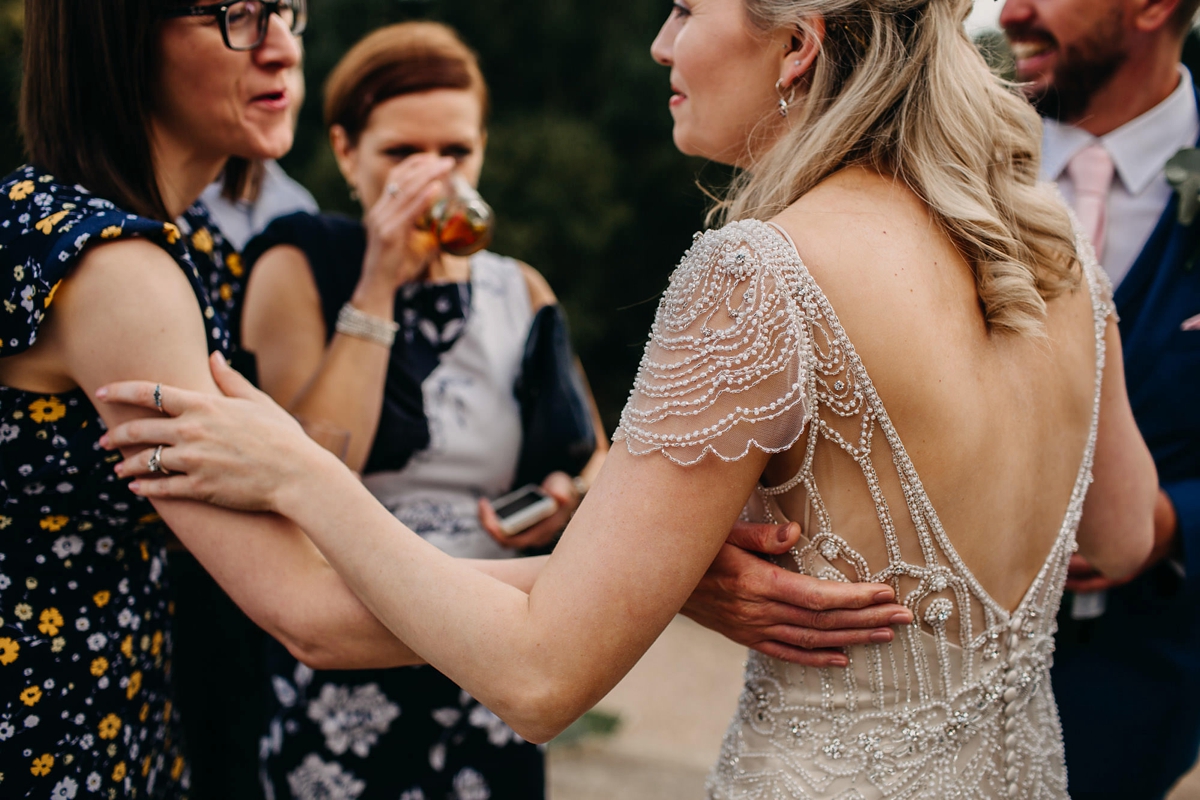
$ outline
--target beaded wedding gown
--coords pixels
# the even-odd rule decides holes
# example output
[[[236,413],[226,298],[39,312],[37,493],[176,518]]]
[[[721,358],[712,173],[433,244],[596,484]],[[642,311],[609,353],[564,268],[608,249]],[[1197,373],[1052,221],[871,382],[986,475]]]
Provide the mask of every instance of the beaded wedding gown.
[[[1015,611],[996,602],[959,558],[855,349],[786,233],[772,224],[747,219],[695,237],[660,305],[638,377],[616,435],[635,454],[659,451],[680,464],[693,464],[710,452],[726,461],[742,458],[752,446],[771,453],[803,447],[804,465],[796,477],[774,488],[760,487],[743,514],[753,521],[782,521],[779,499],[794,491],[803,497],[805,537],[791,555],[799,572],[826,579],[889,583],[916,618],[888,644],[850,647],[848,669],[809,669],[750,652],[740,702],[707,787],[712,800],[778,800],[795,798],[965,800],[981,798],[1067,798],[1061,732],[1049,678],[1055,620],[1091,473],[1111,290],[1084,240],[1078,242],[1092,299],[1096,354],[1091,426],[1066,513],[1048,556]],[[836,486],[839,495],[858,490],[865,518],[878,525],[880,541],[870,560],[847,544],[825,502]]]

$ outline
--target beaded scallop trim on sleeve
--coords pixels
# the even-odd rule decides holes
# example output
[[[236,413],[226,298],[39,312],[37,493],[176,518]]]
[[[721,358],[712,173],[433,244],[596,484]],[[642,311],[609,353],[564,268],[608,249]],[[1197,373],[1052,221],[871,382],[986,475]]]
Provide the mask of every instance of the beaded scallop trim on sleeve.
[[[762,222],[746,219],[697,236],[674,274],[660,303],[634,386],[614,437],[636,455],[658,451],[679,465],[697,464],[709,451],[725,461],[740,460],[754,447],[772,453],[788,449],[799,439],[808,418],[806,395],[809,349],[800,300],[801,276],[798,261],[789,244]]]

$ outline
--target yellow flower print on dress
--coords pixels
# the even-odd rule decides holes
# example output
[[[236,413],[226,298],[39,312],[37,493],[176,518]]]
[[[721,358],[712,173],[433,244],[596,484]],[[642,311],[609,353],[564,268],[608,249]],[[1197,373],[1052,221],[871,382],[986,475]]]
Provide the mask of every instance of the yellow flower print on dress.
[[[11,201],[19,201],[23,200],[31,194],[35,188],[35,184],[30,180],[24,180],[16,184],[11,188],[8,196]]]
[[[120,650],[127,659],[132,659],[133,655],[133,638],[131,634],[125,637],[120,646]]]
[[[19,694],[19,698],[24,705],[31,707],[37,704],[40,700],[42,696],[42,690],[37,686],[29,686]]]
[[[228,284],[222,284],[219,288],[219,295],[224,302],[228,302],[232,299],[233,295],[232,287]]]
[[[19,658],[20,646],[18,642],[8,637],[0,637],[0,665],[6,666],[11,664]]]
[[[42,777],[49,774],[55,763],[55,759],[53,755],[46,753],[34,759],[31,766],[31,773],[37,777]]]
[[[141,671],[136,671],[130,676],[126,691],[127,699],[131,699],[141,690],[143,676]]]
[[[164,639],[162,631],[156,631],[153,635],[150,651],[153,656],[158,656],[161,652]]]
[[[163,231],[168,243],[172,245],[178,241],[181,235],[178,227],[172,223],[164,223]]]
[[[61,285],[62,281],[60,280],[54,284],[44,301],[44,307],[49,307],[53,301],[56,293]]]
[[[66,217],[70,213],[69,209],[64,209],[53,214],[49,215],[36,223],[35,228],[46,235],[50,235],[53,231],[54,227]]]
[[[100,234],[102,239],[111,239],[119,237],[122,232],[122,228],[116,224],[103,229]]]
[[[33,611],[31,606],[25,603],[21,603],[14,608],[14,612],[18,619],[22,621],[27,621],[33,617]]]
[[[127,772],[126,762],[122,761],[115,766],[112,773],[112,780],[119,783],[124,780]]]
[[[90,673],[95,677],[102,677],[108,669],[109,663],[105,657],[101,656],[96,658],[91,662],[90,669]]]
[[[0,530],[8,528],[13,522],[12,518],[6,516],[0,515]]]
[[[115,739],[121,729],[122,723],[120,718],[115,713],[109,713],[100,722],[98,728],[98,734],[101,739],[108,740]]]
[[[207,228],[200,228],[191,236],[192,245],[199,251],[207,255],[212,253],[214,245],[213,237]]]
[[[102,608],[108,604],[111,598],[111,593],[107,590],[102,590],[95,593],[93,597],[93,601],[97,607]]]
[[[244,266],[240,254],[234,252],[227,255],[225,261],[226,266],[235,278],[241,278],[244,272]]]
[[[37,400],[30,404],[29,409],[31,418],[38,424],[53,423],[65,416],[67,412],[66,406],[55,397],[45,397]]]
[[[177,756],[172,764],[171,775],[172,780],[178,781],[181,777],[183,772],[185,762],[182,756]]]
[[[57,532],[67,525],[69,521],[69,517],[61,515],[51,515],[40,520],[39,525],[42,529],[51,532]]]
[[[43,610],[39,617],[39,621],[38,630],[48,636],[56,636],[65,622],[60,612],[55,608],[51,607]]]

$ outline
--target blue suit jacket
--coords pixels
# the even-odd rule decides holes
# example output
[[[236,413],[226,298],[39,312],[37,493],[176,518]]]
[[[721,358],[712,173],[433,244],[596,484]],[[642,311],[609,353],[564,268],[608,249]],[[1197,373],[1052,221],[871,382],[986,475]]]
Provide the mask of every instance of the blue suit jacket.
[[[1177,198],[1172,199],[1140,256],[1116,292],[1128,392],[1135,417],[1157,465],[1160,483],[1172,499],[1178,515],[1185,575],[1165,561],[1131,583],[1108,592],[1107,612],[1101,618],[1078,622],[1061,613],[1053,682],[1062,718],[1072,798],[1161,798],[1179,776],[1192,767],[1200,747],[1200,330],[1182,331],[1183,322],[1200,313],[1200,219],[1186,228],[1177,222]]]

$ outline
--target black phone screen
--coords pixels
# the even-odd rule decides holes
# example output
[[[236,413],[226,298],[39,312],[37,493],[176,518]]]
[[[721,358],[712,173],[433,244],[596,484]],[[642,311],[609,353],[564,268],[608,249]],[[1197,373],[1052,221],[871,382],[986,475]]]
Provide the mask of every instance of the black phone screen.
[[[499,506],[494,509],[496,514],[502,518],[510,516],[530,507],[544,499],[541,493],[530,490],[502,506]]]

